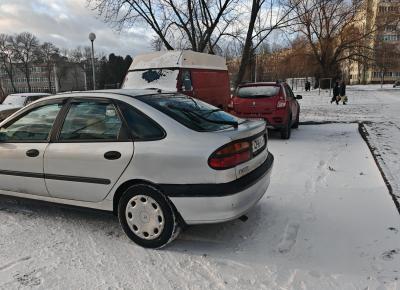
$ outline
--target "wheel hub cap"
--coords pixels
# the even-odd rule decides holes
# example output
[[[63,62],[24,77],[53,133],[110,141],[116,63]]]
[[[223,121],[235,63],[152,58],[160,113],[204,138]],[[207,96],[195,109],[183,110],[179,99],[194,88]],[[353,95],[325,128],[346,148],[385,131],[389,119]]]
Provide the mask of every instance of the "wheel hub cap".
[[[152,198],[146,195],[137,195],[130,199],[126,207],[126,219],[128,224],[130,228],[134,233],[134,234],[143,239],[150,240],[156,239],[162,232],[164,228],[164,216],[159,204]]]

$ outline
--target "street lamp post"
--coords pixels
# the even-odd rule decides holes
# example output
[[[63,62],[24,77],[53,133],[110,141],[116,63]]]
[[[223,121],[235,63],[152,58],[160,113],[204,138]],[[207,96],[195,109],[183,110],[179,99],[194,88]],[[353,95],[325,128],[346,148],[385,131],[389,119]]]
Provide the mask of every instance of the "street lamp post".
[[[96,37],[95,33],[91,32],[89,35],[89,39],[91,42],[92,61],[92,70],[93,84],[93,88],[95,91],[96,87],[95,74],[94,55],[94,48],[93,43],[96,38]]]

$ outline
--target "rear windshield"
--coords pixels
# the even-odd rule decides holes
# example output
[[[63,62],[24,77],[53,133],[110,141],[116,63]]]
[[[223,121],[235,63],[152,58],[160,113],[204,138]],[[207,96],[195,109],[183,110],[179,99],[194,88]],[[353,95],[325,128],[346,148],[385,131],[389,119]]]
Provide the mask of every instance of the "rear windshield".
[[[242,87],[238,89],[238,94],[237,92],[238,97],[243,98],[255,98],[272,97],[278,95],[280,88],[281,87],[273,86],[255,86],[249,87],[251,86],[247,87]]]
[[[137,97],[137,98],[167,115],[190,129],[201,132],[206,132],[217,131],[229,128],[237,124],[244,122],[245,121],[225,112],[222,110],[197,99],[181,94],[163,94],[161,95],[157,95]]]
[[[129,71],[124,81],[123,88],[128,89],[144,89],[155,88],[170,91],[176,91],[177,81],[179,70],[177,69],[149,69],[145,70]]]
[[[23,107],[24,105],[25,99],[26,101],[26,96],[20,95],[11,95],[7,96],[3,103],[3,104],[10,105],[18,106]]]

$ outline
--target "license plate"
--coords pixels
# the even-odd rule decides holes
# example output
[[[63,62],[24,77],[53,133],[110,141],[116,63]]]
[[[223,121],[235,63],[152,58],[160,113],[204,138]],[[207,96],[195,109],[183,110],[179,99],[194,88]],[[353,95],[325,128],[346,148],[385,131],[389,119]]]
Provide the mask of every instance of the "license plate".
[[[252,144],[253,152],[257,152],[259,150],[263,147],[264,147],[265,143],[265,139],[264,136],[261,136],[256,139],[252,141]]]

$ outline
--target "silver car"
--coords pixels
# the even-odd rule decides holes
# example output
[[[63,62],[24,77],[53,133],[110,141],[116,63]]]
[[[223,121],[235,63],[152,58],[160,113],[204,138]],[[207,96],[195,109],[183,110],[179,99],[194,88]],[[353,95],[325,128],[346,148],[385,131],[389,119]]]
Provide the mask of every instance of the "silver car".
[[[41,99],[20,110],[0,123],[0,194],[113,211],[118,217],[123,229],[130,239],[143,247],[158,248],[173,240],[184,225],[225,222],[240,217],[259,201],[268,189],[274,156],[268,152],[266,126],[264,121],[251,121],[239,119],[221,110],[196,99],[180,94],[161,93],[151,90],[108,90],[62,94]]]

